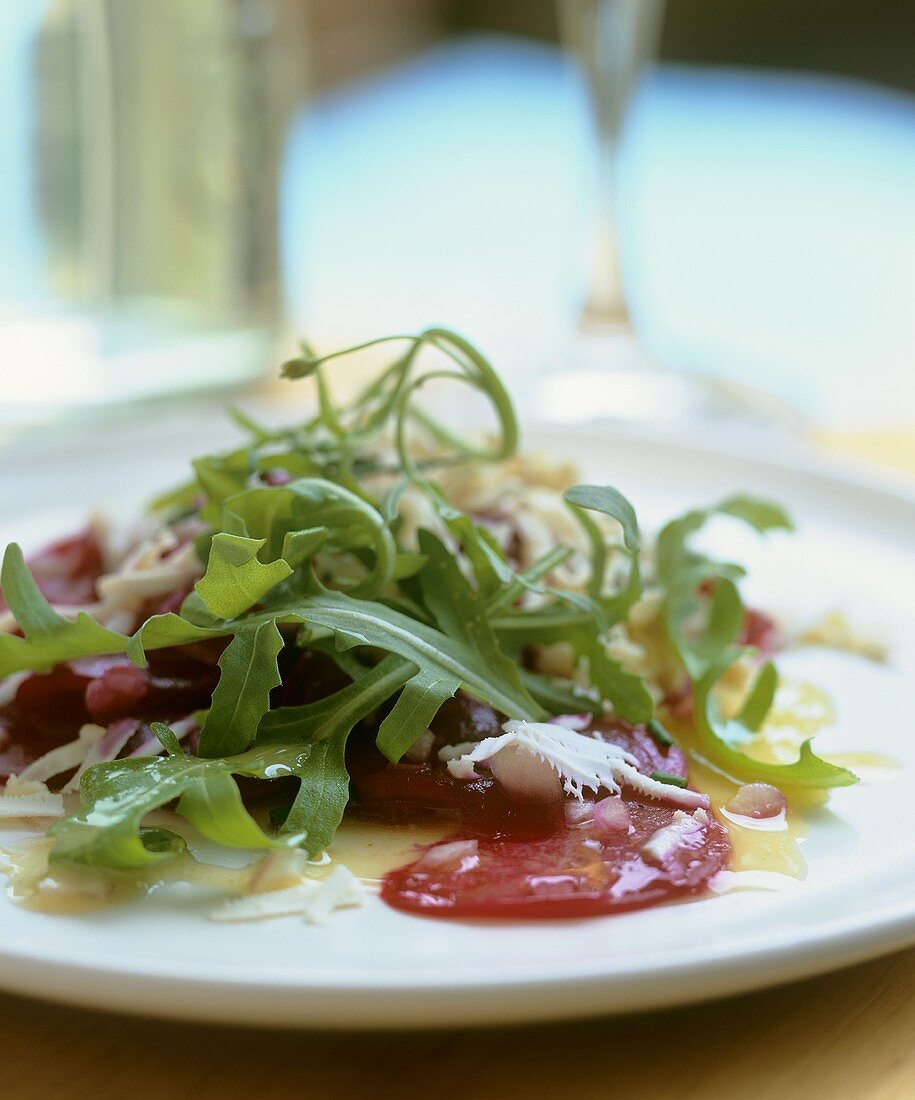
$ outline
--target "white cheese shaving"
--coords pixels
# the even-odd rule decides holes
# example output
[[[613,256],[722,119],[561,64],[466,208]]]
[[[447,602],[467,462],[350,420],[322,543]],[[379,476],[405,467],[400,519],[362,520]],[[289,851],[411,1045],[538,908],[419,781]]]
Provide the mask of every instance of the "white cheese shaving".
[[[92,744],[76,771],[61,790],[66,794],[78,791],[82,776],[87,769],[95,763],[115,759],[129,741],[137,732],[140,724],[129,720],[120,720],[120,732],[117,732],[118,723],[113,724],[106,729],[104,737]]]
[[[267,893],[284,889],[301,883],[306,877],[310,868],[307,854],[299,848],[286,848],[270,852],[256,863],[246,886],[246,894]]]
[[[0,680],[0,706],[5,706],[13,701],[20,685],[32,674],[28,669],[24,671],[13,673]]]
[[[453,777],[461,781],[468,782],[480,778],[479,773],[475,770],[470,755],[481,742],[466,741],[451,745],[444,745],[438,752],[438,759],[447,764],[448,770]]]
[[[652,779],[638,771],[638,759],[618,745],[579,733],[557,724],[508,721],[503,726],[504,734],[478,742],[473,749],[456,759],[448,761],[448,770],[457,778],[462,778],[468,766],[490,759],[509,746],[516,746],[543,761],[558,773],[567,794],[581,800],[585,790],[597,791],[602,788],[613,794],[619,794],[623,785],[649,797],[690,808],[708,807],[708,799],[705,795]]]
[[[434,734],[430,729],[426,729],[408,750],[405,754],[405,759],[415,763],[423,763],[429,760],[431,754],[434,741]]]
[[[99,725],[88,723],[81,727],[77,739],[53,749],[28,765],[19,776],[20,780],[44,782],[61,773],[80,766],[91,750],[106,733],[106,729]]]
[[[201,567],[193,545],[188,543],[161,560],[144,557],[135,563],[125,563],[128,567],[100,578],[96,585],[101,604],[107,609],[114,609],[137,604],[158,596],[165,596],[186,585],[201,575]]]
[[[666,861],[682,843],[686,836],[699,830],[708,823],[709,819],[704,809],[698,808],[692,816],[679,809],[674,813],[671,823],[657,830],[641,847],[641,854],[648,862],[662,866]]]
[[[308,923],[323,924],[337,908],[360,906],[364,904],[365,890],[360,881],[344,866],[338,864],[325,879],[307,879],[291,887],[226,900],[210,914],[210,919],[220,922],[252,921],[282,916],[299,915]]]
[[[463,872],[476,866],[479,861],[477,839],[467,839],[434,845],[428,849],[417,862],[416,866],[423,870],[457,870]]]
[[[64,811],[63,795],[49,791],[43,783],[22,781],[13,776],[8,780],[3,794],[0,794],[0,818],[5,819],[28,818],[51,818],[63,816]]]
[[[162,527],[154,536],[143,542],[119,562],[116,569],[101,576],[96,583],[99,599],[87,605],[54,605],[54,610],[66,618],[74,618],[81,612],[86,612],[101,624],[128,632],[133,629],[136,612],[146,600],[165,596],[188,585],[200,577],[203,570],[192,541],[178,547],[174,532]],[[0,612],[0,633],[12,631],[17,625],[11,610]]]

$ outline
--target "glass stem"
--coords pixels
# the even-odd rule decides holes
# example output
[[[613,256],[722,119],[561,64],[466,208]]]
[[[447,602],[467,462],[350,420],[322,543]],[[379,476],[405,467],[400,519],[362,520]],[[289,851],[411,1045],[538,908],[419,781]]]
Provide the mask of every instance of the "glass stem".
[[[656,54],[664,9],[664,0],[559,0],[559,10],[565,41],[578,60],[586,80],[595,144],[597,210],[593,219],[591,249],[592,269],[579,324],[583,330],[628,327],[629,317],[620,267],[618,231],[618,162],[619,146],[628,108],[646,62]]]

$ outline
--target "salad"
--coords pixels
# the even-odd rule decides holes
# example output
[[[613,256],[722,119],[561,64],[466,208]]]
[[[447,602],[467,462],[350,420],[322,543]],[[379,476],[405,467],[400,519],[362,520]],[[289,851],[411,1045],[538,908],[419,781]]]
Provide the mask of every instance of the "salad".
[[[340,360],[370,344],[319,357],[308,348],[281,368],[289,382],[310,376],[317,387],[317,412],[304,423],[276,430],[235,412],[245,443],[195,460],[190,480],[155,499],[143,524],[126,533],[97,522],[28,558],[10,544],[0,574],[0,816],[48,826],[37,882],[115,894],[119,883],[156,880],[169,866],[189,868],[208,845],[259,853],[216,916],[231,920],[293,912],[315,919],[362,899],[363,885],[334,854],[338,830],[356,820],[364,831],[434,827],[438,836],[380,875],[380,897],[395,908],[440,917],[560,918],[613,912],[704,893],[732,859],[727,820],[778,818],[791,797],[856,782],[853,773],[818,756],[807,739],[793,762],[770,762],[752,748],[776,695],[779,632],[774,620],[740,600],[741,566],[703,554],[692,539],[713,516],[727,516],[762,533],[791,526],[778,504],[740,495],[671,519],[647,545],[630,500],[609,484],[576,484],[573,470],[543,458],[519,455],[517,418],[501,380],[480,352],[453,331],[433,328],[370,343],[394,345],[393,360],[348,404],[336,401],[331,381]],[[486,399],[498,426],[490,439],[464,438],[429,414],[417,397],[426,382],[461,381]],[[729,778],[733,794],[723,815],[690,776],[696,768]]]

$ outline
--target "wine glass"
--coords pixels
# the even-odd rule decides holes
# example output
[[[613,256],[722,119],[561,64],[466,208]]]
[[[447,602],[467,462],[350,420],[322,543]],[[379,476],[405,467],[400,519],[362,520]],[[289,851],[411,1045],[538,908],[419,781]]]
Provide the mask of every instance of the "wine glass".
[[[672,424],[691,434],[783,428],[796,433],[802,425],[800,415],[776,397],[734,381],[660,363],[649,355],[634,329],[626,299],[625,272],[620,265],[618,172],[621,138],[635,90],[657,54],[666,0],[558,0],[562,37],[581,68],[587,88],[593,143],[597,203],[592,219],[590,272],[587,293],[579,315],[577,330],[561,353],[559,367],[544,373],[534,391],[535,414],[551,420],[569,422],[602,419],[663,426]]]

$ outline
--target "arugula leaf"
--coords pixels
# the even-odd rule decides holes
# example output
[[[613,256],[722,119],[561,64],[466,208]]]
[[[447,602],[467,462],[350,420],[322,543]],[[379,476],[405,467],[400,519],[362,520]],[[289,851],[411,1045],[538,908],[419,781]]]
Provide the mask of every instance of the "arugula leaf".
[[[321,741],[353,728],[358,721],[370,714],[417,672],[417,666],[396,656],[387,656],[375,666],[362,672],[354,682],[327,697],[305,705],[276,708],[263,716],[258,728],[257,744],[298,744]]]
[[[184,842],[175,834],[159,828],[151,833],[141,827],[147,814],[177,799],[176,811],[210,840],[232,847],[253,848],[294,847],[304,839],[295,833],[274,838],[265,834],[244,807],[233,774],[268,779],[282,775],[303,776],[310,768],[311,746],[259,746],[241,755],[214,759],[177,755],[129,758],[96,764],[87,769],[80,782],[81,811],[54,824],[49,831],[55,841],[50,860],[121,869],[143,868],[171,860],[183,850]]]
[[[751,739],[760,727],[771,706],[778,681],[776,670],[770,662],[763,666],[740,714],[736,718],[725,719],[721,715],[714,697],[714,685],[740,655],[740,651],[732,651],[715,661],[694,687],[695,721],[700,752],[712,763],[741,782],[767,782],[783,790],[799,789],[822,789],[855,784],[858,778],[851,772],[819,757],[814,753],[810,738],[803,742],[797,762],[786,764],[772,764],[755,760],[738,747]]]
[[[641,540],[636,513],[626,497],[612,486],[579,485],[565,491],[564,498],[573,508],[585,527],[592,545],[592,569],[591,596],[602,603],[608,620],[611,624],[623,619],[642,593],[640,565]],[[606,550],[603,533],[585,515],[585,510],[599,512],[616,520],[622,528],[624,549],[630,559],[626,581],[612,597],[604,593],[604,579],[606,563]]]
[[[654,702],[643,680],[638,676],[623,669],[620,662],[610,657],[597,631],[593,629],[578,628],[565,636],[576,656],[587,658],[590,678],[602,699],[610,700],[616,713],[625,720],[634,723],[645,722],[653,716]]]
[[[760,533],[775,529],[791,529],[791,521],[785,512],[775,504],[744,496],[735,496],[707,509],[693,510],[665,525],[658,536],[655,554],[657,579],[664,592],[663,619],[669,640],[693,681],[701,680],[735,641],[743,621],[743,608],[735,583],[744,575],[744,570],[736,564],[712,559],[693,549],[688,541],[713,515],[727,515],[745,522]],[[704,596],[701,589],[710,584],[710,593]]]
[[[255,444],[260,444],[280,441],[283,437],[283,433],[263,425],[242,409],[234,404],[230,404],[227,410],[229,418],[240,428],[251,436]]]
[[[282,558],[263,565],[257,558],[258,551],[264,546],[266,540],[219,533],[212,540],[205,574],[194,586],[210,613],[222,619],[234,619],[257,603],[272,589],[292,573],[292,567]]]
[[[490,532],[453,505],[444,495],[438,487],[427,481],[417,481],[428,498],[436,514],[472,566],[479,591],[485,597],[490,597],[515,577],[501,549]]]
[[[550,608],[496,617],[493,622],[498,637],[510,652],[515,652],[527,645],[535,644],[546,645],[558,642],[569,643],[575,658],[587,658],[592,682],[602,699],[609,701],[620,716],[631,722],[643,722],[653,715],[653,700],[641,678],[624,670],[619,663],[608,656],[599,628],[593,617],[571,608]]]
[[[548,589],[541,588],[538,582],[569,558],[572,553],[571,547],[557,547],[543,555],[522,572],[515,575],[497,592],[487,602],[487,614],[491,617],[519,599],[525,591],[532,591],[539,594],[548,593]]]
[[[283,639],[274,619],[240,627],[219,660],[220,677],[200,732],[199,754],[206,757],[227,756],[241,752],[254,740],[260,721],[270,708],[270,691],[281,683],[277,660],[283,645]]]
[[[318,856],[331,842],[342,819],[349,797],[349,778],[345,765],[346,734],[339,734],[310,746],[307,760],[308,767],[301,770],[299,791],[279,831],[279,836],[300,835],[304,837],[302,843],[311,858]]]
[[[127,637],[102,626],[84,612],[80,612],[74,620],[66,619],[53,609],[42,594],[26,564],[20,547],[14,543],[7,547],[0,572],[0,583],[4,596],[24,636],[20,637],[9,634],[0,634],[0,679],[19,670],[44,671],[61,662],[85,656],[125,652],[128,642]]]
[[[382,722],[377,738],[378,747],[390,761],[397,762],[424,732],[444,702],[453,697],[462,682],[436,669],[420,669],[405,685],[393,708]]]
[[[524,692],[516,663],[508,659],[500,648],[487,616],[488,608],[483,593],[474,590],[462,572],[455,557],[450,553],[439,538],[429,531],[421,530],[419,534],[419,548],[428,561],[419,578],[423,599],[442,631],[452,639],[459,640],[474,648],[486,664],[492,674],[517,691]]]
[[[522,681],[529,692],[536,701],[553,715],[561,715],[587,713],[598,716],[604,712],[602,702],[580,688],[574,682],[555,677],[551,677],[522,669],[521,675]]]
[[[345,746],[349,734],[356,723],[366,717],[417,672],[416,666],[395,656],[388,656],[349,685],[329,697],[304,706],[280,708],[267,714],[262,720],[258,733],[258,744],[307,741],[315,743],[296,798],[280,832],[305,832],[308,852],[314,856],[330,842],[342,817],[348,798],[348,778],[345,767]]]
[[[293,610],[304,622],[332,630],[341,649],[357,646],[372,646],[400,656],[414,663],[421,670],[434,670],[459,682],[470,694],[512,717],[539,720],[543,712],[525,690],[502,681],[474,648],[400,612],[373,601],[355,599],[342,593],[326,591],[299,602]]]
[[[250,489],[226,500],[226,509],[243,520],[248,534],[265,540],[267,556],[274,560],[281,555],[290,532],[325,527],[327,547],[334,550],[372,549],[374,561],[366,576],[358,582],[349,585],[349,591],[356,596],[373,597],[393,579],[397,562],[397,547],[390,530],[378,510],[358,495],[343,486],[322,478],[301,478],[285,485]]]
[[[181,646],[225,636],[232,632],[231,626],[223,624],[208,626],[198,625],[172,612],[168,612],[153,616],[140,626],[127,642],[126,651],[129,658],[141,668],[147,664],[146,651],[176,646]]]
[[[219,523],[224,502],[243,488],[252,471],[252,456],[250,448],[240,448],[223,455],[206,455],[192,462],[198,484],[206,499],[200,514],[203,519],[214,524]]]

